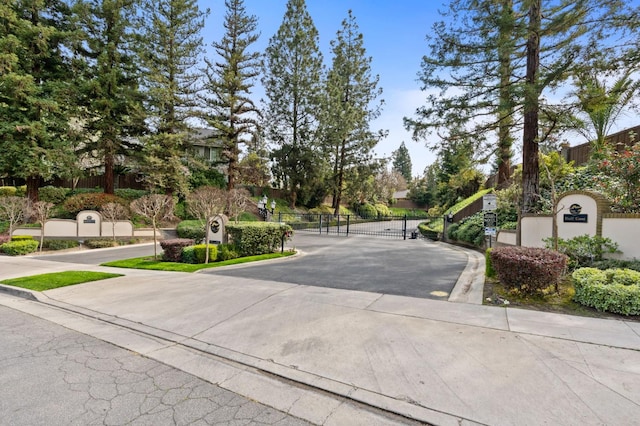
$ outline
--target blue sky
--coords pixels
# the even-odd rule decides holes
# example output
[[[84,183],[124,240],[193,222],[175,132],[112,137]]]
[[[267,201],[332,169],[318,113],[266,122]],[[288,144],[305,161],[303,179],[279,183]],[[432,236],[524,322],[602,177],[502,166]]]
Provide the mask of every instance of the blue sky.
[[[413,116],[416,108],[424,104],[427,95],[420,88],[417,78],[422,56],[429,52],[425,37],[430,32],[434,23],[442,19],[438,11],[447,0],[306,0],[307,7],[319,32],[321,49],[328,67],[331,61],[330,44],[350,8],[362,33],[367,54],[373,58],[372,71],[380,76],[380,86],[384,91],[381,97],[385,102],[381,116],[371,126],[372,130],[385,129],[389,131],[388,137],[378,144],[376,151],[378,157],[389,157],[404,141],[411,155],[413,176],[422,175],[425,168],[435,160],[435,154],[425,146],[424,141],[413,141],[410,133],[404,130],[403,117]],[[254,49],[262,52],[281,24],[286,8],[287,0],[244,0],[247,12],[256,16],[261,36]],[[225,11],[224,0],[199,0],[201,7],[210,7],[211,13],[207,20],[203,34],[205,45],[210,46],[212,41],[221,39],[223,33],[222,24]],[[637,114],[627,114],[612,131],[619,131],[638,124]],[[264,95],[256,80],[255,99],[257,103]],[[571,146],[586,142],[582,137],[570,137]],[[640,0],[629,0],[628,5],[636,7],[640,5]],[[515,160],[519,161],[520,153],[516,153]]]
[[[389,131],[389,136],[378,144],[376,152],[379,157],[388,156],[404,142],[410,152],[413,166],[413,175],[421,175],[425,167],[434,161],[435,155],[421,142],[414,142],[404,129],[402,120],[404,116],[411,115],[425,98],[416,81],[422,55],[427,53],[425,37],[434,22],[440,18],[436,10],[443,3],[438,0],[307,0],[307,7],[319,32],[321,49],[328,65],[331,59],[329,42],[333,39],[348,11],[352,10],[363,36],[367,54],[373,58],[372,71],[380,76],[380,86],[384,91],[381,97],[385,102],[381,116],[371,126],[373,130],[384,129]],[[256,50],[263,51],[281,23],[286,9],[287,0],[244,0],[247,12],[257,16],[261,37],[255,45]],[[211,10],[203,34],[205,45],[210,46],[212,41],[221,39],[222,33],[222,23],[225,11],[224,0],[200,0],[201,7],[207,7]],[[256,101],[263,96],[262,89],[255,87]]]

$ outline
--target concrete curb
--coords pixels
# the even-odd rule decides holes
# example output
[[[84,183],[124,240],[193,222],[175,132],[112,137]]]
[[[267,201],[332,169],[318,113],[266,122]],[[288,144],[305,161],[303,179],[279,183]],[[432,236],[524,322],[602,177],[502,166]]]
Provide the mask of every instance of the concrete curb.
[[[485,260],[483,255],[476,251],[441,242],[439,244],[446,245],[452,249],[465,253],[468,257],[468,261],[466,266],[457,281],[449,297],[448,302],[465,303],[482,305],[483,301],[483,294],[485,275]]]

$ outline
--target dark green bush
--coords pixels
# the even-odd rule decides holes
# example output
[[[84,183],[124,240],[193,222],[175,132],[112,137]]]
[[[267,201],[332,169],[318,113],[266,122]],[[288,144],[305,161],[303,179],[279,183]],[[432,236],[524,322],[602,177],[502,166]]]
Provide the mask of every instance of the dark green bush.
[[[205,223],[200,220],[184,220],[177,225],[176,230],[178,237],[183,238],[192,239],[196,241],[201,241],[205,239]]]
[[[182,252],[184,247],[192,246],[195,240],[191,239],[177,238],[179,239],[174,239],[164,240],[159,243],[164,251],[163,256],[163,260],[173,262],[180,262],[182,259]]]
[[[534,293],[557,284],[566,269],[567,259],[566,255],[547,249],[514,246],[512,247],[500,247],[492,249],[490,255],[492,264],[500,281],[505,287],[518,289],[524,293]]]
[[[43,248],[50,250],[61,250],[78,247],[79,245],[78,241],[72,240],[65,240],[45,239],[43,242]]]
[[[121,188],[114,191],[115,195],[125,200],[129,201],[129,202],[142,197],[149,194],[149,191],[143,190],[125,188]]]
[[[250,223],[228,224],[226,228],[230,239],[236,248],[241,257],[271,253],[275,252],[280,249],[282,240],[287,241],[291,238],[293,232],[291,226],[285,224],[268,222],[252,222]]]
[[[615,268],[624,269],[630,269],[640,271],[640,260],[635,259],[633,260],[609,259],[602,259],[604,260],[594,261],[592,267],[603,270],[610,269],[617,269]]]
[[[67,196],[70,190],[68,188],[64,188],[51,186],[45,186],[38,189],[38,196],[40,201],[44,201],[49,202],[55,204],[59,204],[63,202]]]
[[[94,249],[114,247],[117,243],[112,239],[102,238],[91,238],[93,239],[88,239],[84,241],[84,245],[89,248]]]
[[[457,240],[471,244],[477,247],[481,247],[484,243],[485,239],[484,218],[482,213],[480,212],[464,219],[460,222],[460,226],[457,230],[456,237]]]
[[[116,203],[120,204],[129,212],[129,203],[123,198],[113,195],[102,193],[91,193],[84,193],[68,197],[63,204],[64,210],[73,216],[77,215],[80,211],[87,210],[100,210],[105,204],[112,203]]]
[[[183,247],[181,253],[181,262],[184,263],[191,264],[195,264],[197,263],[197,259],[195,253],[195,246],[186,246],[188,247]]]
[[[28,240],[12,241],[5,243],[0,246],[0,250],[4,253],[12,256],[23,255],[35,252],[38,248],[39,243],[32,239],[33,240]]]
[[[27,235],[15,235],[11,237],[11,241],[23,241],[34,240],[33,236]]]
[[[200,244],[194,246],[194,253],[198,264],[199,263],[205,263],[206,251],[206,244]],[[214,262],[217,258],[217,246],[214,244],[209,244],[209,262]]]
[[[574,281],[575,293],[574,300],[579,303],[603,311],[626,315],[640,315],[640,272],[628,269],[614,269],[602,270],[587,267],[578,269],[572,274]]]
[[[457,223],[453,223],[448,225],[447,230],[447,238],[451,240],[457,240],[457,233],[458,229],[461,225]]]
[[[565,254],[569,257],[569,267],[571,270],[581,267],[593,266],[594,261],[602,261],[604,253],[614,253],[618,252],[618,245],[609,238],[605,238],[598,236],[582,235],[566,240],[558,237],[558,252]],[[553,248],[553,238],[547,238],[544,241],[547,248]]]
[[[235,259],[239,257],[239,255],[235,248],[232,244],[219,244],[218,247],[217,261],[223,261]]]

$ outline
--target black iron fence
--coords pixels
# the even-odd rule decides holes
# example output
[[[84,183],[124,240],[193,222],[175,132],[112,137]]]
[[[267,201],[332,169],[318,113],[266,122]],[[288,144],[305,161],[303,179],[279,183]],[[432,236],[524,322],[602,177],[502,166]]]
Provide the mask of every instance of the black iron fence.
[[[364,235],[407,239],[416,237],[418,225],[422,222],[430,221],[432,218],[406,216],[390,216],[362,217],[354,215],[342,215],[334,216],[330,214],[312,214],[278,213],[271,218],[280,222],[285,222],[298,232],[307,232],[320,234],[351,235]]]

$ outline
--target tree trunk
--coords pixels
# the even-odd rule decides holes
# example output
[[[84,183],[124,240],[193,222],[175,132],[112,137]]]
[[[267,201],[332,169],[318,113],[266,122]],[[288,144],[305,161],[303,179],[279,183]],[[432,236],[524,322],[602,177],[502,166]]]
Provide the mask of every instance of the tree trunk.
[[[114,155],[110,153],[105,153],[105,157],[104,162],[105,172],[104,176],[105,180],[104,185],[104,194],[114,194],[114,181],[115,175],[114,177],[115,160]]]
[[[500,28],[500,40],[498,46],[500,82],[499,101],[498,156],[498,167],[497,186],[499,187],[510,179],[511,172],[511,163],[513,139],[510,132],[513,122],[513,109],[511,79],[512,71],[511,56],[513,47],[510,41],[513,36],[513,7],[512,0],[502,0],[502,15],[503,19]]]
[[[40,186],[40,177],[36,176],[31,176],[26,179],[26,188],[27,186],[26,193],[27,197],[30,203],[34,203],[38,201],[38,190]]]
[[[526,48],[527,60],[525,91],[523,142],[523,174],[522,178],[523,194],[522,213],[528,213],[535,212],[539,195],[538,119],[539,99],[538,77],[540,49],[539,33],[541,24],[541,0],[533,0],[529,10],[529,16],[528,39]]]

